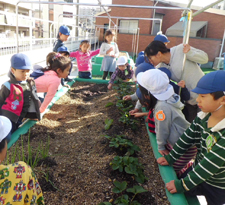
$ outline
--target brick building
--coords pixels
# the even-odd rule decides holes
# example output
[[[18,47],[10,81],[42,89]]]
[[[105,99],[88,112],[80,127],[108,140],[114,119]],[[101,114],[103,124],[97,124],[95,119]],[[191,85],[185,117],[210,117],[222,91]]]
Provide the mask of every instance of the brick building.
[[[115,7],[111,7],[111,9],[109,12],[110,16],[129,17],[131,18],[127,20],[121,19],[112,18],[112,21],[119,27],[117,35],[117,42],[120,50],[123,51],[133,52],[132,40],[134,43],[134,28],[138,28],[140,29],[138,52],[144,50],[147,45],[153,40],[155,35],[159,29],[159,25],[156,21],[136,19],[132,21],[132,18],[153,18],[153,17],[162,19],[162,31],[165,35],[168,29],[179,21],[181,17],[182,10],[154,9],[131,8]],[[225,25],[225,11],[216,9],[209,9],[204,12],[199,14],[193,18],[192,22],[204,22],[208,25],[204,27],[205,23],[197,32],[195,37],[190,37],[189,44],[194,47],[198,48],[208,53],[209,57],[209,61],[214,61],[215,58],[219,56],[224,33]],[[112,4],[134,5],[141,6],[153,6],[155,2],[148,0],[138,0],[140,1],[132,0],[112,0]],[[176,35],[167,35],[170,41],[167,47],[172,47],[181,43],[184,37]],[[175,6],[186,7],[183,5],[173,4],[162,1],[158,1],[156,6],[167,7],[177,7]],[[109,22],[108,18],[100,18],[96,17],[96,25],[108,26]],[[100,40],[103,40],[104,29],[100,29]],[[120,27],[125,25],[127,26],[124,30]],[[108,16],[104,13],[98,16]],[[114,24],[111,22],[111,26],[113,29]],[[225,52],[225,48],[223,48],[223,52]],[[193,14],[194,12],[197,10],[193,10]]]

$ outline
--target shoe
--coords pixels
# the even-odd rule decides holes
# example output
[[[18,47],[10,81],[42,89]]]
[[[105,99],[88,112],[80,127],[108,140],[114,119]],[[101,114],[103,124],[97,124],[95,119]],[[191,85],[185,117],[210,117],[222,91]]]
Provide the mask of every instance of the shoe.
[[[67,77],[67,78],[64,79],[64,81],[70,82],[74,80],[72,79],[71,79]]]

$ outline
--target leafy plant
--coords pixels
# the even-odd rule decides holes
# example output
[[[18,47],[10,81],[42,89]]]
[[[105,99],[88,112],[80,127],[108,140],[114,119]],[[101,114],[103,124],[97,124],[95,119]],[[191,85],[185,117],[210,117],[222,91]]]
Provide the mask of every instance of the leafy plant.
[[[125,138],[123,137],[125,136],[116,135],[116,137],[105,136],[106,138],[110,140],[109,146],[111,147],[120,148],[121,150],[126,149],[127,149],[127,151],[126,155],[133,155],[135,151],[140,151],[140,149],[137,145],[133,144],[133,142],[132,141]]]
[[[105,130],[108,130],[111,126],[113,122],[113,119],[106,119],[105,122]]]
[[[129,174],[134,175],[136,181],[140,183],[144,183],[145,179],[147,179],[144,174],[143,171],[143,167],[141,163],[139,163],[138,158],[126,156],[123,157],[117,156],[116,155],[110,164],[111,165],[113,170],[115,170],[119,169],[120,172],[122,172],[124,171]]]
[[[127,183],[128,182],[124,181],[120,183],[119,181],[115,181],[113,182],[115,186],[112,190],[114,193],[119,193],[123,192],[126,188],[127,187]]]
[[[112,102],[108,102],[105,106],[105,107],[109,107],[113,105],[113,103]]]
[[[129,205],[129,199],[128,195],[123,195],[119,197],[115,200],[115,204],[124,205]]]
[[[130,117],[130,116],[129,112],[125,112],[120,118],[119,121],[126,125],[132,126],[131,127],[132,130],[136,130],[137,128],[137,123],[138,121]]]
[[[134,195],[131,201],[133,201],[133,200],[137,194],[145,192],[146,192],[148,191],[143,188],[144,187],[138,186],[134,186],[133,188],[129,188],[125,191],[133,193]]]

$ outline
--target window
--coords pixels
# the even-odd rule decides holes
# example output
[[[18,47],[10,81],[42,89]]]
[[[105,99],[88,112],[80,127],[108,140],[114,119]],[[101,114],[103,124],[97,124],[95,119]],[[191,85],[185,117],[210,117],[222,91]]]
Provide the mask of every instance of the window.
[[[153,21],[153,26],[152,35],[157,35],[157,34],[160,30],[160,21],[156,20],[158,21]],[[154,18],[161,19],[163,19],[164,14],[163,16],[163,14],[156,13]]]
[[[137,33],[138,25],[138,20],[120,20],[119,33],[130,33],[134,34]]]

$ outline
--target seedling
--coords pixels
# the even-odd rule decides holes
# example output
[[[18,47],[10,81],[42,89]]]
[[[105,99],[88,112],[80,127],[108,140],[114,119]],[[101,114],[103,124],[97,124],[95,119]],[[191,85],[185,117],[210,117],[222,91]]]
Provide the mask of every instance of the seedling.
[[[108,102],[105,106],[105,107],[109,107],[113,105],[113,103],[112,102]]]
[[[111,165],[113,170],[115,170],[119,169],[120,172],[122,172],[124,171],[129,174],[134,175],[136,181],[140,183],[144,183],[145,179],[147,179],[144,174],[143,171],[143,167],[141,163],[139,163],[138,158],[137,158],[126,156],[123,157],[117,156],[116,155],[110,164]]]
[[[119,148],[121,150],[127,149],[127,151],[126,155],[133,155],[135,151],[140,151],[140,149],[137,145],[133,144],[133,142],[132,141],[125,138],[124,137],[124,136],[117,135],[116,137],[105,136],[106,138],[110,140],[109,145],[111,147]]]
[[[118,194],[119,193],[123,192],[125,190],[127,186],[127,182],[125,181],[124,181],[120,183],[119,181],[115,181],[113,182],[115,186],[112,190],[113,192]]]
[[[137,129],[137,125],[138,121],[130,117],[130,116],[129,112],[125,112],[120,118],[119,121],[126,125],[130,126],[132,130],[136,130]]]
[[[111,126],[113,122],[113,119],[106,119],[105,122],[105,130],[108,130]]]

